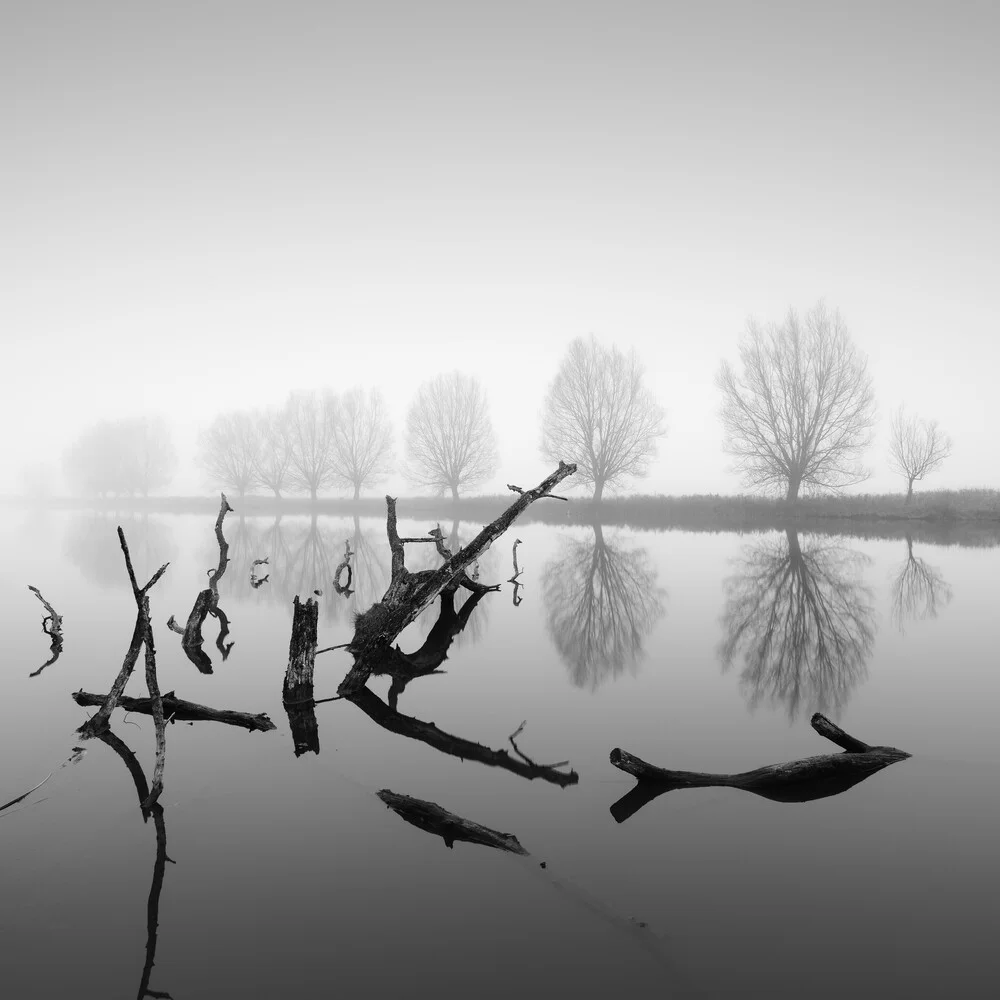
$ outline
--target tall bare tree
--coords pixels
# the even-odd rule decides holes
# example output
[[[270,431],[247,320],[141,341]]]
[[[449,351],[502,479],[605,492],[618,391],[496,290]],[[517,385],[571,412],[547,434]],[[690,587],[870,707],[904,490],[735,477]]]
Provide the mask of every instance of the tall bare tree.
[[[317,498],[319,491],[330,486],[335,481],[334,442],[335,428],[338,418],[338,399],[331,390],[307,392],[292,392],[286,405],[291,459],[292,481],[299,490],[309,493],[314,502]]]
[[[551,461],[567,460],[578,464],[577,481],[594,487],[594,501],[601,500],[604,488],[618,484],[627,478],[645,475],[656,452],[657,439],[665,433],[663,410],[643,383],[643,370],[633,350],[627,356],[616,347],[605,348],[593,336],[572,341],[558,372],[547,393],[544,404],[542,454]]]
[[[890,466],[907,480],[906,503],[912,498],[914,481],[921,480],[928,474],[936,470],[951,453],[952,441],[939,428],[936,421],[927,421],[907,414],[902,404],[891,417],[889,453]]]
[[[498,459],[494,434],[485,391],[476,377],[456,371],[439,375],[421,385],[408,412],[406,433],[407,475],[414,484],[432,489],[439,494],[450,490],[453,498],[458,499],[460,490],[478,485],[494,474]]]
[[[152,491],[167,485],[173,479],[177,465],[177,455],[173,445],[169,426],[162,417],[141,417],[100,422],[86,429],[68,449],[64,458],[64,470],[71,488],[87,493],[126,495],[140,494],[146,496]]]
[[[260,442],[260,449],[257,464],[257,480],[260,485],[272,491],[276,498],[280,498],[282,492],[290,487],[292,478],[291,447],[288,413],[287,408],[269,408],[255,415]]]
[[[175,475],[178,461],[169,426],[163,417],[143,417],[124,422],[120,426],[127,478],[143,496],[148,496],[151,491],[168,485]]]
[[[342,485],[352,487],[355,500],[360,496],[361,489],[377,482],[389,472],[392,455],[392,430],[382,393],[378,389],[364,390],[358,386],[341,395],[338,418],[334,430],[333,459],[335,481]]]
[[[767,489],[784,488],[787,500],[797,499],[800,489],[835,490],[864,481],[871,474],[859,462],[864,449],[871,443],[875,414],[874,394],[865,356],[854,346],[838,310],[829,311],[821,302],[806,314],[804,324],[792,310],[782,324],[762,328],[752,321],[740,345],[741,374],[724,360],[716,380],[723,397],[722,412],[726,451],[734,457],[747,485]]]
[[[201,434],[197,461],[214,485],[236,491],[242,497],[256,485],[261,447],[261,439],[257,422],[251,413],[243,411],[234,411],[227,413],[219,414]]]

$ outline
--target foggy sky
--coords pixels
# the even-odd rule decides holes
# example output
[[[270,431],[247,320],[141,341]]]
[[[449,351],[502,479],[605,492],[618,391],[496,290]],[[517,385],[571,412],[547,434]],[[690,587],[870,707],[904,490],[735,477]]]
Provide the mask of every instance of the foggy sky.
[[[0,40],[3,163],[0,418],[3,422],[0,491],[17,491],[26,461],[60,462],[61,450],[96,418],[162,412],[174,422],[181,458],[191,457],[197,430],[221,409],[281,402],[289,389],[378,383],[389,397],[398,432],[417,381],[457,367],[485,380],[502,458],[492,488],[539,481],[548,470],[538,453],[542,396],[570,339],[584,333],[639,350],[670,427],[643,492],[739,492],[721,443],[715,375],[722,357],[733,358],[748,315],[774,321],[821,298],[841,310],[874,375],[881,420],[867,490],[900,490],[886,462],[888,416],[898,402],[939,421],[956,442],[953,456],[922,487],[1000,486],[997,298],[1000,147],[998,9],[993,3],[402,2],[398,3],[38,3],[7,5]],[[203,492],[201,476],[187,467],[169,492]]]

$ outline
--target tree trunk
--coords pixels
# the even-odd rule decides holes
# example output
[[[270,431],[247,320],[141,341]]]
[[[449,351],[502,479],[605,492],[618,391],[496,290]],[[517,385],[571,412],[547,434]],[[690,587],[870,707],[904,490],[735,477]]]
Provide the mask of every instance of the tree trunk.
[[[293,621],[289,649],[289,657],[282,692],[283,701],[292,734],[296,757],[306,752],[319,753],[318,727],[313,705],[314,686],[313,679],[317,643],[318,603],[310,598],[303,604],[296,595],[293,601]]]
[[[311,504],[315,505],[317,501],[317,488],[313,487],[310,492],[311,500]]]
[[[801,482],[801,477],[798,473],[790,474],[786,496],[786,501],[794,501],[798,499],[798,494]]]
[[[353,497],[356,502],[359,499],[360,495],[360,484],[355,482],[354,488],[354,492]]]
[[[457,484],[452,484],[452,497],[453,501],[457,501],[459,498],[459,492]]]
[[[595,482],[595,488],[593,498],[594,503],[600,503],[602,500],[604,485],[605,485],[603,480]]]
[[[914,480],[912,476],[908,480],[908,487],[906,496],[905,503],[909,503],[912,497],[913,491],[913,484]]]

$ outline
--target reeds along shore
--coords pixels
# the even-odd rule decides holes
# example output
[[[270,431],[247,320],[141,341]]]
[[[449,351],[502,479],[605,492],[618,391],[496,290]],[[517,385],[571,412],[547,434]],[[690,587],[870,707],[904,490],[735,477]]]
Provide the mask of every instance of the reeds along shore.
[[[570,503],[550,502],[533,505],[521,520],[555,524],[607,524],[654,530],[727,531],[764,531],[794,525],[801,530],[875,538],[911,538],[927,542],[989,547],[1000,545],[1000,491],[987,489],[919,492],[907,503],[904,493],[814,497],[791,501],[755,496],[692,495],[688,496],[634,495],[606,498],[596,505],[588,496],[570,497]],[[234,499],[239,515],[305,515],[316,514],[385,517],[385,499],[381,496],[359,498],[327,497],[311,502],[309,498],[250,495]],[[455,499],[444,497],[400,497],[399,504],[404,517],[416,519],[454,519],[486,522],[510,505],[508,493]],[[133,510],[163,513],[186,513],[214,509],[219,501],[213,497],[125,497],[121,498],[63,498],[47,501],[52,506],[116,511]],[[7,498],[20,505],[30,501]]]

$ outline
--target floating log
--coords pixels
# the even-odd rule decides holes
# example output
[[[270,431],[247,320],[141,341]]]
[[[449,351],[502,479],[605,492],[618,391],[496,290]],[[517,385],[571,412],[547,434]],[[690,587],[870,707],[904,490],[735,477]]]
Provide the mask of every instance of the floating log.
[[[317,645],[318,617],[318,603],[310,597],[303,604],[296,595],[293,601],[293,620],[289,648],[289,656],[283,685],[282,696],[293,738],[296,757],[308,752],[319,753],[318,726],[313,705],[314,693],[313,678]]]
[[[33,593],[45,608],[47,613],[42,620],[42,632],[50,638],[50,658],[37,669],[29,674],[30,677],[38,676],[41,672],[57,660],[63,649],[62,616],[58,614],[50,603],[42,594],[38,588],[28,584],[28,589]]]
[[[447,847],[452,849],[456,841],[472,843],[520,855],[529,855],[513,834],[500,832],[463,818],[434,803],[384,789],[376,794],[385,804],[407,822],[427,832],[442,837]]]
[[[909,753],[893,747],[869,745],[846,733],[823,715],[815,713],[810,723],[818,733],[844,748],[844,753],[822,755],[763,767],[737,774],[717,774],[663,769],[619,748],[611,750],[610,761],[614,766],[639,779],[639,784],[610,808],[617,822],[623,822],[649,801],[673,789],[716,786],[739,788],[778,802],[803,802],[839,794],[885,767],[910,757]]]
[[[517,759],[504,750],[495,750],[472,741],[446,733],[434,725],[402,714],[393,710],[366,686],[343,696],[357,706],[377,724],[388,731],[426,744],[443,753],[466,760],[473,760],[490,767],[499,767],[529,780],[539,779],[564,787],[578,783],[579,775],[573,770],[563,771],[554,766],[539,765]]]
[[[172,690],[162,696],[163,711],[166,721],[212,721],[247,729],[249,731],[270,731],[277,728],[265,713],[255,714],[229,710],[220,710],[187,701],[176,697]],[[148,715],[152,714],[151,699],[123,696],[118,699],[117,706],[125,711]],[[108,696],[86,692],[79,690],[72,695],[74,701],[81,706],[101,705]]]
[[[405,568],[404,543],[397,531],[396,499],[387,496],[386,530],[391,552],[391,581],[383,598],[356,618],[354,634],[348,648],[355,657],[355,664],[341,683],[339,693],[343,695],[364,686],[373,669],[401,632],[425,610],[444,589],[464,581],[468,568],[505,532],[519,515],[534,501],[550,494],[553,487],[576,471],[576,465],[559,462],[559,468],[532,490],[524,491],[503,514],[482,529],[472,541],[447,559],[439,570],[411,573]]]

